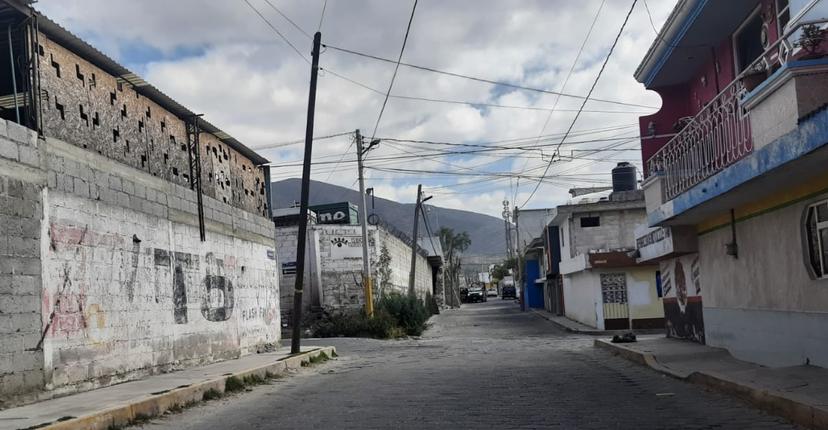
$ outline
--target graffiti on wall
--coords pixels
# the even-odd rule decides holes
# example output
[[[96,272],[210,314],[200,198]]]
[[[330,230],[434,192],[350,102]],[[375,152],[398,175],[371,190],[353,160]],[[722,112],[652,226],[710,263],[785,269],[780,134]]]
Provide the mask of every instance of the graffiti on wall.
[[[253,269],[240,265],[235,256],[218,257],[209,252],[202,256],[195,254],[145,246],[136,235],[128,236],[116,233],[97,231],[86,225],[79,226],[66,223],[52,222],[49,231],[51,259],[54,263],[50,278],[54,289],[44,291],[41,304],[44,317],[43,339],[48,335],[61,337],[92,336],[91,329],[104,329],[106,314],[106,303],[99,300],[105,297],[108,285],[121,284],[125,303],[130,303],[151,300],[170,310],[175,324],[188,324],[200,312],[205,321],[220,322],[231,320],[240,304],[239,292],[243,296],[241,321],[259,320],[269,325],[278,317],[278,293],[271,281],[275,278],[260,269]],[[100,271],[95,267],[110,267],[108,271]],[[43,342],[42,338],[35,348],[40,348]],[[237,282],[241,284],[242,292],[238,291]]]
[[[205,257],[205,275],[198,281],[198,285],[204,288],[200,305],[202,315],[207,321],[218,322],[229,320],[232,315],[235,304],[233,282],[225,276],[225,259],[235,266],[235,258],[229,257],[222,259],[216,258],[213,253],[208,253]],[[198,255],[180,252],[172,252],[164,249],[154,248],[154,263],[156,267],[164,267],[172,271],[172,279],[173,315],[176,324],[187,324],[189,319],[188,285],[193,285],[192,278],[198,279],[201,261]]]
[[[689,339],[701,343],[705,343],[703,318],[702,291],[700,277],[701,271],[698,254],[692,254],[661,262],[661,279],[663,294],[663,300],[666,323],[667,335],[672,337]]]

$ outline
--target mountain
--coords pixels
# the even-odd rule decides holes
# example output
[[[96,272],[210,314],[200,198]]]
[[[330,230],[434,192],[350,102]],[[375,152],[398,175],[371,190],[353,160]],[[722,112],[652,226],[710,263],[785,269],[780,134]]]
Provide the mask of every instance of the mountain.
[[[455,232],[468,231],[472,243],[465,254],[474,255],[505,255],[505,241],[503,220],[488,215],[467,211],[428,206],[432,209],[429,215],[430,226],[435,232],[441,227],[453,228]],[[380,218],[410,236],[412,232],[414,209],[414,204],[405,204],[377,197],[374,211]],[[358,191],[318,181],[311,181],[309,201],[311,205],[348,201],[361,207],[361,199]],[[292,206],[294,202],[299,200],[301,181],[297,177],[272,183],[272,196],[275,208],[283,208]],[[425,236],[423,224],[420,225],[421,236]],[[371,207],[370,196],[367,204]]]

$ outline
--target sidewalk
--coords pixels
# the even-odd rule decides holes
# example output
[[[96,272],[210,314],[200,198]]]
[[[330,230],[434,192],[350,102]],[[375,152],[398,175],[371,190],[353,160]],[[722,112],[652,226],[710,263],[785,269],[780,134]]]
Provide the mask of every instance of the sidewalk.
[[[558,316],[544,310],[528,308],[528,311],[551,322],[566,331],[573,333],[592,335],[609,335],[627,333],[631,331],[637,334],[659,334],[664,333],[664,329],[626,330],[600,330],[570,319],[564,316]]]
[[[302,353],[291,356],[286,349],[271,353],[255,354],[236,359],[164,374],[150,376],[143,379],[0,411],[0,429],[101,429],[118,428],[131,422],[159,415],[170,409],[177,409],[193,402],[202,401],[205,392],[212,389],[224,393],[226,379],[234,376],[240,379],[252,375],[260,376],[284,374],[287,370],[300,368],[304,362],[324,352],[330,357],[336,352],[333,347],[306,348]]]
[[[614,353],[674,377],[702,385],[741,398],[766,411],[786,418],[798,424],[811,428],[828,429],[828,369],[807,365],[781,368],[769,368],[736,359],[725,350],[685,341],[658,336],[639,337],[637,343],[615,344],[603,339],[595,339],[595,346],[609,350]]]

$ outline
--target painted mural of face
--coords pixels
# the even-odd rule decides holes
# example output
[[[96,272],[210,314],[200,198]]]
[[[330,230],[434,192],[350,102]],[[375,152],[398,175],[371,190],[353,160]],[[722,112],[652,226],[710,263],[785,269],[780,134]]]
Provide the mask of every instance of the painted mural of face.
[[[683,266],[680,261],[676,261],[675,265],[674,274],[676,290],[676,295],[678,303],[682,313],[683,313],[686,307],[687,301],[687,290],[686,279]]]

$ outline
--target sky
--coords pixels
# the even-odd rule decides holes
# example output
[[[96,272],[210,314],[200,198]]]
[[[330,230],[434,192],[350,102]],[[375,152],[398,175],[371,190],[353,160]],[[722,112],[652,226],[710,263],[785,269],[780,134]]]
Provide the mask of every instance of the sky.
[[[500,217],[504,200],[526,209],[551,207],[568,202],[569,188],[608,185],[612,167],[623,160],[640,166],[637,117],[657,111],[661,99],[634,80],[633,73],[646,52],[677,0],[639,0],[590,98],[624,103],[589,100],[573,125],[581,99],[487,83],[400,66],[378,127],[374,130],[394,72],[394,64],[323,47],[321,55],[314,132],[317,137],[360,131],[368,138],[377,137],[381,142],[366,155],[366,187],[374,187],[376,196],[403,202],[414,202],[418,182],[435,206],[469,210]],[[300,177],[307,110],[312,34],[320,30],[323,44],[395,60],[399,56],[415,0],[39,0],[36,8],[229,134],[272,161],[273,180]],[[488,80],[580,96],[587,95],[630,8],[633,0],[418,0],[401,61],[412,64]],[[312,179],[357,189],[356,152],[351,134],[314,141]],[[550,159],[568,128],[573,129],[552,164]],[[444,102],[405,99],[399,96],[438,99]],[[547,177],[532,194],[547,165]],[[450,146],[410,141],[454,143]],[[499,146],[493,151],[477,145]]]

